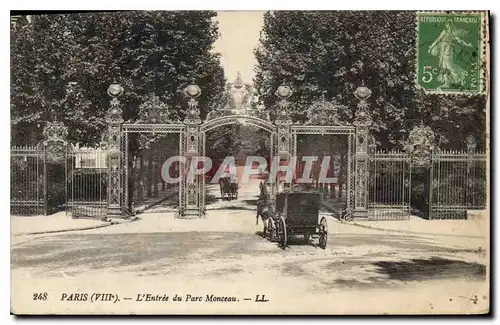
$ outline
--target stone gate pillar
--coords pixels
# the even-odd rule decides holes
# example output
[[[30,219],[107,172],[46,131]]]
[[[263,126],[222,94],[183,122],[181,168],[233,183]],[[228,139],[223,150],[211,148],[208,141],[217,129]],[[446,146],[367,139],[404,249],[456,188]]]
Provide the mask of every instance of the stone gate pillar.
[[[353,214],[354,218],[368,218],[368,144],[369,128],[372,122],[369,112],[367,111],[368,105],[367,100],[371,95],[371,90],[362,85],[363,86],[358,87],[354,93],[355,97],[359,100],[358,107],[355,116],[354,126],[356,127],[356,143],[355,166],[355,180],[354,199],[355,205]]]
[[[189,85],[184,90],[184,94],[189,97],[188,108],[185,118],[183,122],[186,126],[185,139],[185,155],[187,160],[194,157],[200,156],[201,146],[199,137],[200,133],[199,127],[202,122],[200,116],[200,111],[198,107],[198,101],[196,100],[201,94],[201,90],[199,86],[195,85]],[[181,166],[181,181],[184,186],[180,186],[180,190],[185,191],[185,206],[180,209],[181,212],[180,217],[193,216],[201,217],[204,213],[204,207],[202,207],[202,199],[201,195],[204,195],[202,186],[200,177],[192,178],[188,177],[189,164],[182,164],[185,166]]]
[[[120,143],[121,145],[121,129],[123,121],[122,115],[122,111],[118,97],[122,95],[124,90],[122,86],[116,83],[112,83],[108,88],[107,93],[111,97],[110,106],[106,116],[106,121],[108,125],[107,139],[108,155],[108,182],[107,213],[107,217],[114,218],[118,218],[122,217],[122,192],[123,190],[121,182],[121,167],[122,169]]]
[[[292,143],[291,142],[291,126],[293,123],[289,110],[289,103],[288,98],[294,93],[287,85],[280,85],[275,94],[280,100],[278,103],[278,109],[276,118],[274,122],[277,127],[277,151],[274,156],[280,159],[285,159],[289,165],[290,161],[290,156]],[[272,196],[276,194],[278,183],[274,182],[272,189]],[[292,183],[285,182],[285,189],[289,189]]]

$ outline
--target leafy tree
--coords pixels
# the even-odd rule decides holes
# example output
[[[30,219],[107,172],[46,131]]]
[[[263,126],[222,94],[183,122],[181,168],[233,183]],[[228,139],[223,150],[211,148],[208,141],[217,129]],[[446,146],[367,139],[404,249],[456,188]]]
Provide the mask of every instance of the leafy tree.
[[[138,120],[139,106],[154,92],[170,109],[172,119],[183,118],[186,104],[182,89],[190,83],[195,82],[202,88],[202,94],[199,98],[202,117],[218,102],[224,85],[223,71],[219,63],[219,55],[211,52],[212,46],[218,35],[217,23],[212,19],[217,13],[208,11],[171,11],[167,12],[147,11],[130,11],[110,13],[92,13],[32,16],[31,22],[11,31],[11,97],[12,139],[14,143],[33,143],[40,140],[44,121],[56,119],[63,121],[70,129],[70,141],[92,146],[100,141],[102,130],[106,128],[105,113],[109,106],[109,98],[106,93],[107,86],[114,81],[121,83],[126,91],[120,99],[123,105],[124,117],[128,123]]]
[[[264,23],[259,46],[255,52],[258,63],[256,70],[255,84],[261,101],[267,107],[274,107],[277,101],[274,91],[284,81],[295,90],[291,99],[292,118],[297,121],[305,121],[307,108],[322,94],[340,104],[339,113],[341,120],[353,122],[357,102],[352,93],[362,82],[373,91],[369,101],[373,124],[370,128],[380,147],[388,149],[402,146],[403,141],[407,138],[409,130],[423,119],[438,135],[441,144],[453,148],[464,147],[466,135],[473,134],[477,140],[484,139],[485,121],[485,96],[440,96],[423,94],[415,89],[416,31],[416,18],[414,12],[394,11],[340,11],[336,12],[294,11],[265,12]]]

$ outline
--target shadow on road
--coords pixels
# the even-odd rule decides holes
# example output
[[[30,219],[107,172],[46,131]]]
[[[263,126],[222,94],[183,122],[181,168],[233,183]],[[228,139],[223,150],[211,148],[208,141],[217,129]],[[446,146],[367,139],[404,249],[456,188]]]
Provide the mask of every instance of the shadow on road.
[[[215,203],[219,201],[220,199],[220,197],[218,197],[209,193],[206,193],[205,196],[205,201],[207,205]]]
[[[224,206],[222,207],[212,208],[208,208],[207,211],[225,210],[239,210],[250,211],[254,211],[254,209],[248,207],[236,206]]]
[[[257,231],[256,230],[255,235],[262,237],[263,239],[264,237],[263,231]]]
[[[435,279],[441,279],[460,278],[467,277],[479,280],[485,280],[486,276],[486,269],[485,265],[473,262],[468,262],[435,257],[428,259],[412,259],[408,261],[381,261],[373,263],[378,268],[377,272],[388,276],[390,280],[409,281],[421,281]]]

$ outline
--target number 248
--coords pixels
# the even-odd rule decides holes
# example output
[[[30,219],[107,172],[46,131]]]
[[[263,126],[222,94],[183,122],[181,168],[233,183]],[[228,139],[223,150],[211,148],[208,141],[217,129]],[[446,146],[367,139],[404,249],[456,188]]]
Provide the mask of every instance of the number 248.
[[[433,75],[438,73],[436,68],[432,68],[432,66],[424,66],[423,69],[422,80],[424,83],[428,83],[432,81],[433,79]]]
[[[33,296],[33,300],[47,300],[48,297],[47,292],[42,292],[44,293],[34,293]]]

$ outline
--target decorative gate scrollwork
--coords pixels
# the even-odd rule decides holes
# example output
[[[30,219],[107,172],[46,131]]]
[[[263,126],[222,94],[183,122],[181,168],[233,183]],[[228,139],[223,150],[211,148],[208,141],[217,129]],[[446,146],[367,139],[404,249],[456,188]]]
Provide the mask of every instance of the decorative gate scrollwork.
[[[46,152],[46,158],[47,162],[53,163],[57,163],[61,162],[65,159],[66,155],[67,147],[67,141],[68,129],[63,123],[58,121],[48,122],[43,131],[43,134],[46,140],[43,142]]]
[[[43,132],[45,140],[39,147],[40,149],[44,148],[44,156],[43,173],[44,213],[48,214],[55,211],[63,204],[68,201],[66,186],[68,181],[67,172],[67,158],[70,147],[67,141],[68,129],[62,122],[59,121],[47,122]],[[66,189],[64,191],[56,190],[62,188]]]
[[[437,153],[435,145],[435,135],[431,128],[423,124],[422,120],[420,124],[416,126],[410,131],[407,144],[406,149],[410,156],[411,180],[412,187],[410,190],[411,204],[418,215],[425,218],[429,218],[432,210],[432,203],[433,189],[438,186],[437,181],[434,177],[433,164],[433,156]]]
[[[410,153],[412,165],[416,167],[430,167],[432,162],[432,153],[435,148],[435,137],[434,133],[430,127],[424,125],[422,121],[421,124],[413,129],[410,133],[408,139],[407,151]]]

